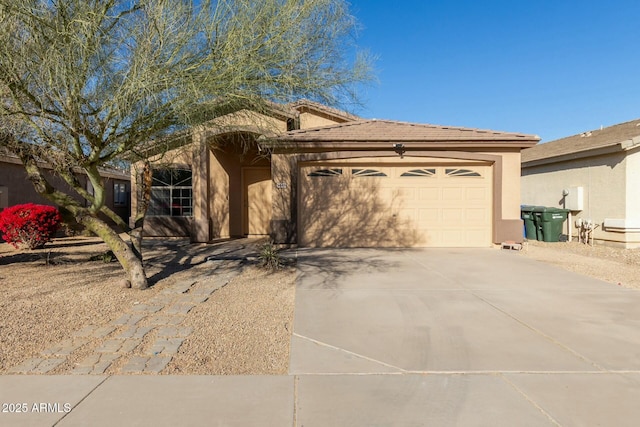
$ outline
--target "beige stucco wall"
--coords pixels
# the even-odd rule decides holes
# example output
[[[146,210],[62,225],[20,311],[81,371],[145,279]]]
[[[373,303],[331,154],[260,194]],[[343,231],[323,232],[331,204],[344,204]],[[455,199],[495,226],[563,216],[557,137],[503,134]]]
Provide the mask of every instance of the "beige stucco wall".
[[[241,110],[241,111],[218,118],[213,120],[203,127],[213,133],[220,133],[237,131],[239,129],[251,128],[262,134],[279,134],[287,131],[287,123],[286,119],[273,117],[263,114],[248,110]]]
[[[324,126],[334,125],[341,122],[337,121],[328,117],[322,116],[315,114],[307,112],[301,112],[299,117],[300,123],[300,128],[305,129]]]
[[[193,142],[190,156],[192,167],[192,203],[193,207],[192,226],[190,236],[192,241],[197,242],[205,242],[210,240],[211,228],[209,219],[208,198],[211,183],[208,177],[209,162],[210,160],[208,147],[206,141],[201,133],[195,133],[193,137]]]
[[[520,150],[513,152],[493,153],[502,156],[502,181],[501,185],[502,193],[502,218],[511,220],[516,219],[520,219],[520,209],[521,183],[519,178],[521,170],[521,161]]]
[[[584,210],[572,212],[574,223],[577,218],[589,219],[600,225],[594,233],[594,238],[615,242],[624,242],[627,238],[621,233],[607,232],[603,230],[603,223],[605,218],[625,218],[627,214],[627,179],[628,161],[624,152],[620,152],[611,154],[565,162],[522,168],[522,205],[536,205],[563,208],[563,190],[572,187],[584,187]],[[573,236],[577,235],[574,229]]]
[[[229,175],[225,170],[221,162],[222,152],[218,157],[209,149],[209,170],[208,168],[209,191],[206,197],[208,198],[211,226],[211,239],[230,237],[229,220],[229,186],[230,182]]]
[[[272,183],[273,220],[289,220],[291,217],[291,195],[295,193],[295,187],[296,183],[294,175],[295,165],[295,158],[284,154],[272,154],[271,160],[272,176]]]

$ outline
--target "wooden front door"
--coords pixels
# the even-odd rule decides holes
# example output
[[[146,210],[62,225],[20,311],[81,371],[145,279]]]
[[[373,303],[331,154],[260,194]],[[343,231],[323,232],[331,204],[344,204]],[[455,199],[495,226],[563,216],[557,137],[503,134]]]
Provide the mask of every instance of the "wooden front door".
[[[272,191],[271,172],[270,168],[258,167],[248,167],[243,169],[244,217],[244,234],[249,236],[254,235],[268,235],[270,231],[270,223],[272,215]]]

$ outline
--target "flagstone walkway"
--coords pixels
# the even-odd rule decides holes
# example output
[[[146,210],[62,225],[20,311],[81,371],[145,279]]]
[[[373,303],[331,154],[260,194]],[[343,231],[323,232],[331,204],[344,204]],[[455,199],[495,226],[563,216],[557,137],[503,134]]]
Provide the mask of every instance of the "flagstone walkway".
[[[135,305],[116,319],[104,325],[89,325],[75,332],[72,337],[47,348],[36,357],[28,359],[11,369],[8,373],[35,374],[57,373],[62,374],[104,374],[108,369],[110,374],[145,373],[160,373],[177,353],[184,340],[193,332],[191,328],[180,326],[193,308],[209,299],[214,292],[229,283],[242,269],[239,261],[226,261],[215,261],[220,264],[215,270],[220,272],[212,276],[204,276],[176,283],[143,303]],[[89,353],[79,361],[71,363],[70,359],[80,353]],[[69,365],[64,370],[57,369],[65,364]]]

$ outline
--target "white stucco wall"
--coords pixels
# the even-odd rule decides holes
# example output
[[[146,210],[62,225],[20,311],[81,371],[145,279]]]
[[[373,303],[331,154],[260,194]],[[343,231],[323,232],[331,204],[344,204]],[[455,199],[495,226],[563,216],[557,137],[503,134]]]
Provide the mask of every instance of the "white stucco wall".
[[[626,162],[626,201],[625,218],[636,221],[640,221],[640,150],[634,150],[633,152],[629,152]]]
[[[523,167],[521,183],[522,189],[521,204],[526,205],[533,205],[563,208],[563,190],[572,187],[584,187],[584,210],[572,212],[574,222],[577,218],[590,219],[599,225],[594,234],[594,238],[614,242],[624,243],[628,238],[621,233],[607,232],[603,230],[603,223],[605,218],[626,218],[628,210],[629,194],[627,183],[628,160],[624,151],[611,154],[589,158],[531,167]]]

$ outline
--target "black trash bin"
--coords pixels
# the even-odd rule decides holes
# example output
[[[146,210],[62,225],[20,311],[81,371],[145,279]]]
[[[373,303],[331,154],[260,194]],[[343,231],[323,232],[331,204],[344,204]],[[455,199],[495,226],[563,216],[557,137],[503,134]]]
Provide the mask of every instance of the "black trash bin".
[[[537,240],[537,231],[534,213],[533,212],[534,206],[523,205],[521,208],[521,219],[523,220],[525,229],[525,237],[530,240]]]
[[[537,223],[538,239],[547,242],[558,242],[563,230],[563,225],[567,218],[569,210],[550,207],[535,207],[533,211]]]

